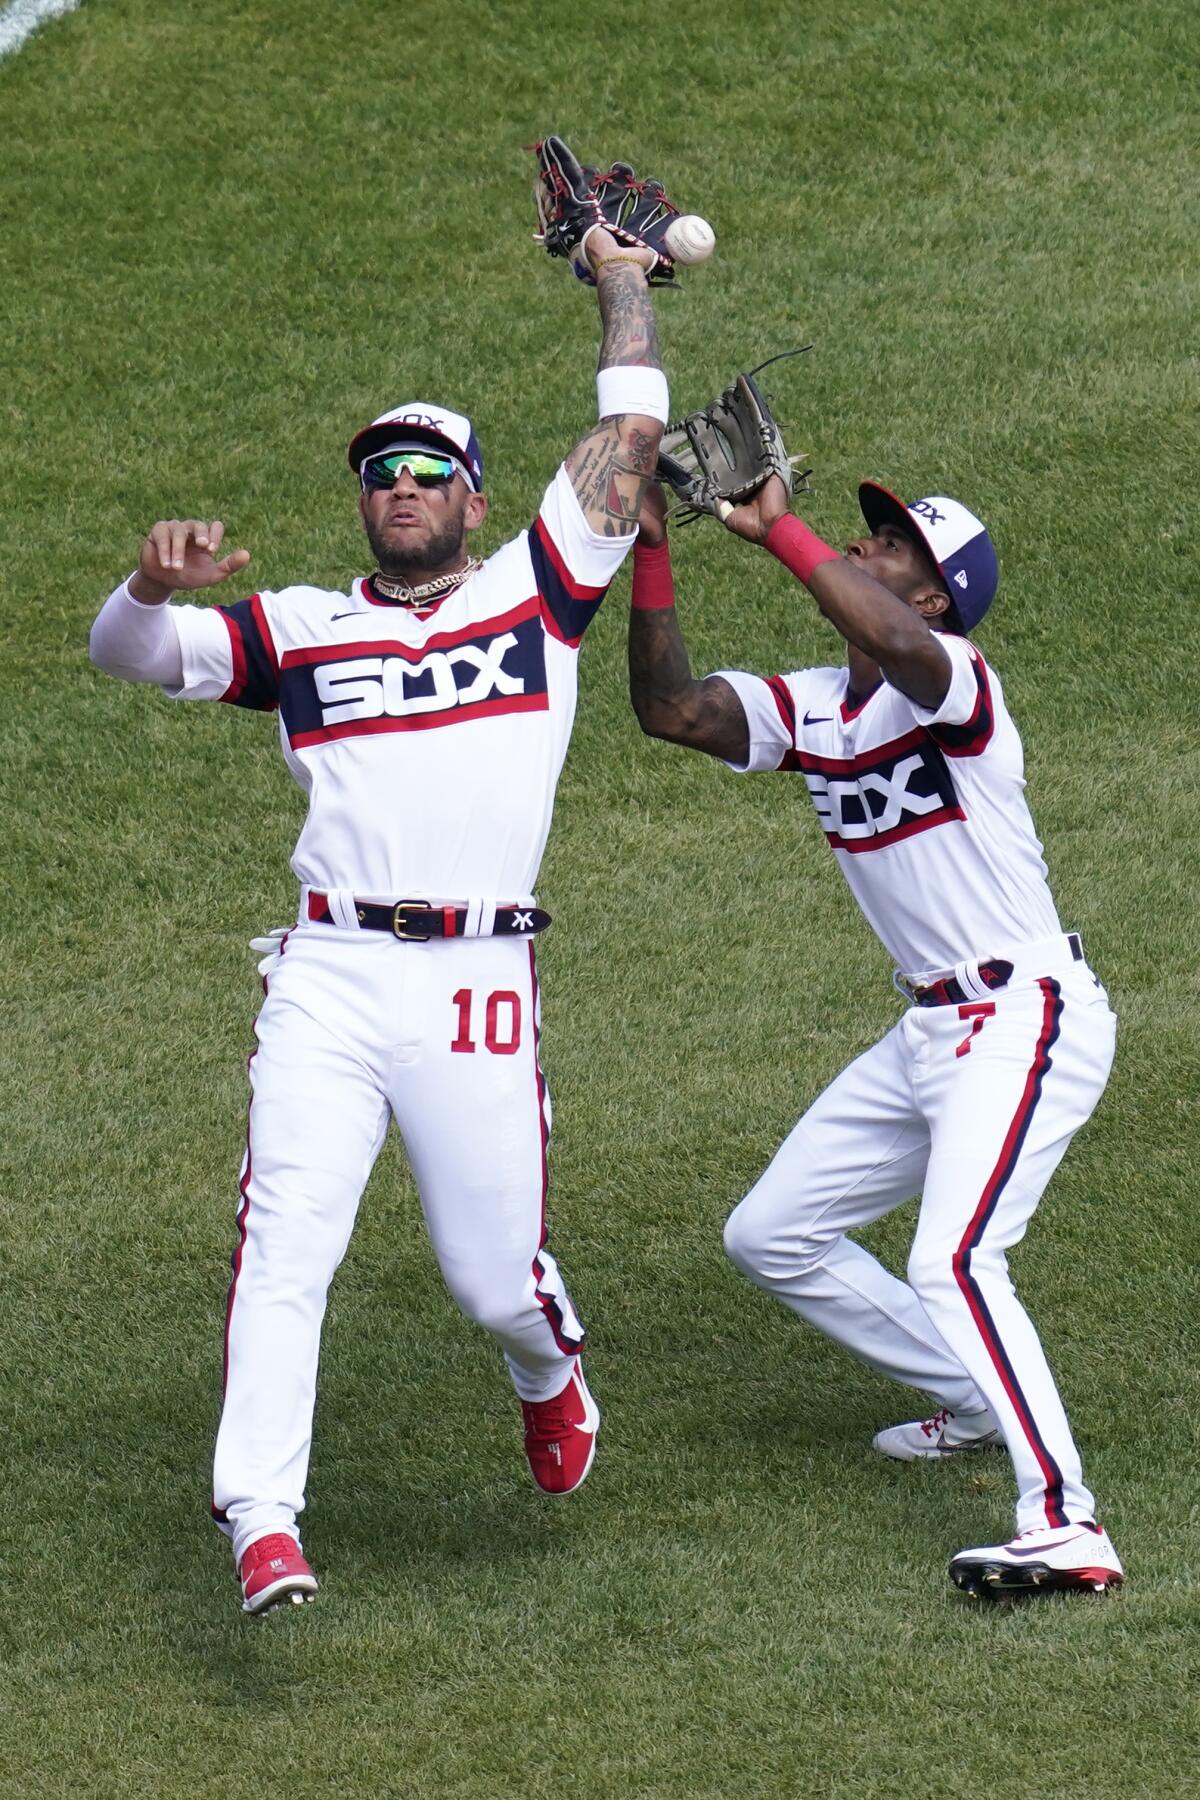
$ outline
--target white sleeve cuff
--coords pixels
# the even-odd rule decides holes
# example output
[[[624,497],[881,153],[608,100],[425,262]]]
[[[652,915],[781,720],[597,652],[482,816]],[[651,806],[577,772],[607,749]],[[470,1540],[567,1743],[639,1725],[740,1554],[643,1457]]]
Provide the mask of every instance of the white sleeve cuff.
[[[600,370],[597,376],[597,401],[599,418],[604,419],[626,414],[633,414],[650,417],[666,426],[669,416],[669,397],[667,380],[663,370],[637,366],[617,366]]]
[[[155,610],[166,602],[149,603],[140,601],[133,593],[129,583],[138,571],[133,571],[124,581],[118,591],[122,592],[127,603],[140,609],[150,611]],[[168,595],[168,600],[172,597]]]

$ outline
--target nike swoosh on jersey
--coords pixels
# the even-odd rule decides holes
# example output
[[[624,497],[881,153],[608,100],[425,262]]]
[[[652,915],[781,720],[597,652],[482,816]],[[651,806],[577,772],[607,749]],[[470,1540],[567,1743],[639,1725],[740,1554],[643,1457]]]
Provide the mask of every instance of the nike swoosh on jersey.
[[[351,609],[351,610],[331,616],[331,623],[348,618],[361,616],[359,609]]]
[[[805,726],[823,722],[832,722],[832,715],[812,716],[806,710],[803,720]]]

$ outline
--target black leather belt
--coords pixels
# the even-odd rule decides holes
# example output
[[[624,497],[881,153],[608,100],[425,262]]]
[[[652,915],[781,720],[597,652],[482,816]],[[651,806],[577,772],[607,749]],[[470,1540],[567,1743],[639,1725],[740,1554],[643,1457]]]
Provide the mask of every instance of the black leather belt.
[[[939,979],[925,986],[911,988],[907,991],[914,1005],[925,1007],[953,1004],[960,1005],[974,1003],[978,996],[966,993],[957,978],[952,975]],[[1012,977],[1015,964],[1005,959],[992,959],[975,965],[979,979],[990,991],[1004,988]],[[1073,959],[1080,962],[1084,955],[1081,937],[1076,931],[1066,935]]]
[[[467,936],[469,909],[466,905],[435,906],[420,900],[403,900],[391,905],[357,900],[353,902],[360,928],[387,932],[403,941],[418,942]],[[494,918],[489,935],[531,937],[546,929],[551,922],[551,916],[539,907],[499,906],[494,907]],[[326,894],[313,890],[309,894],[307,911],[311,921],[336,924]]]
[[[911,998],[915,1005],[922,1007],[970,1003],[975,997],[967,994],[955,976],[947,976],[927,985],[910,990]],[[976,964],[979,979],[991,990],[1003,988],[1012,976],[1014,964],[1002,958]]]

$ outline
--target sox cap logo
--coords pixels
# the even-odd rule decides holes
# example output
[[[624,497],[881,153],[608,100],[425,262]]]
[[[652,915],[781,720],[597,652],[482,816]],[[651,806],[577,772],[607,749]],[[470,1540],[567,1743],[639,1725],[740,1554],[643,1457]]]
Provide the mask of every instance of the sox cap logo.
[[[354,435],[348,447],[347,459],[352,470],[358,475],[366,458],[393,447],[400,441],[428,444],[454,457],[463,467],[474,492],[483,490],[483,467],[481,450],[470,419],[454,411],[422,401],[414,401],[392,408]]]
[[[984,524],[957,500],[943,496],[925,497],[907,506],[881,485],[866,481],[859,486],[860,509],[872,531],[888,523],[898,524],[914,534],[952,587],[954,604],[965,631],[969,632],[978,624],[994,600],[999,578],[998,558]]]

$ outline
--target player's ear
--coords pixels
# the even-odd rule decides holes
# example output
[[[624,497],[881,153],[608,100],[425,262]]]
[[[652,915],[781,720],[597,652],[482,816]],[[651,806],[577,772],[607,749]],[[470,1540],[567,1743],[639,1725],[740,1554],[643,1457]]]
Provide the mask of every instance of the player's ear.
[[[467,530],[477,529],[483,524],[488,512],[488,500],[485,494],[472,492],[467,499],[464,511],[464,524]]]
[[[362,490],[358,497],[358,509],[363,520],[365,522],[367,514],[366,509],[367,495],[366,490]]]
[[[947,593],[940,588],[930,587],[920,591],[913,597],[912,604],[922,617],[928,620],[936,619],[946,612],[950,604],[950,599]]]

